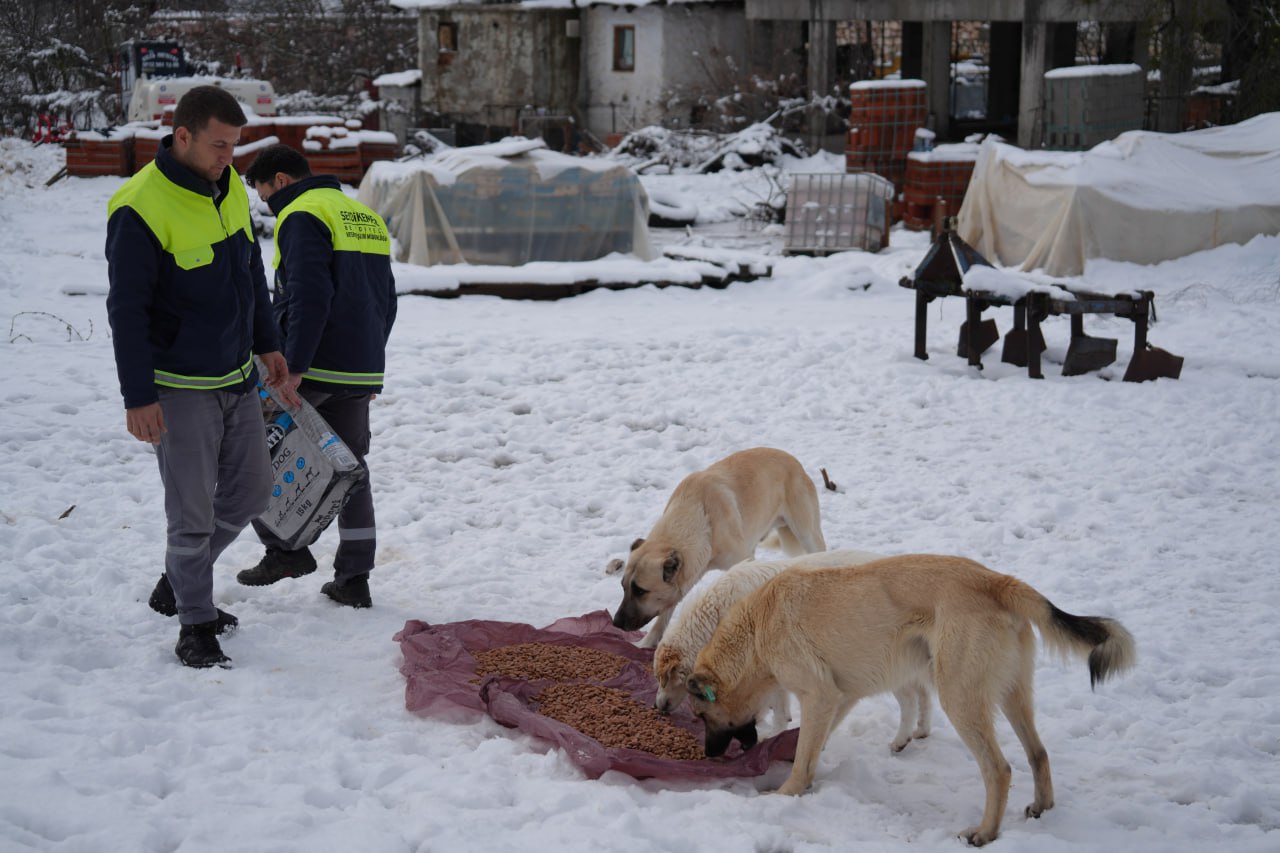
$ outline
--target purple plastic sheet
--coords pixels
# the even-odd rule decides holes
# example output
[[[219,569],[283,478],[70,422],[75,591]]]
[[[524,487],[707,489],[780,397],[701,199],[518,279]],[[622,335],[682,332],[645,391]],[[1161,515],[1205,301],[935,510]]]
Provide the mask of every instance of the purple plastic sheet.
[[[616,654],[630,661],[617,676],[597,684],[624,690],[641,703],[652,704],[658,687],[650,671],[653,652],[633,645],[642,632],[624,632],[614,627],[606,610],[560,620],[542,629],[519,623],[477,620],[435,625],[411,619],[393,638],[400,643],[404,659],[401,670],[406,679],[406,707],[414,713],[462,720],[477,710],[488,714],[498,722],[559,746],[590,779],[612,769],[639,778],[686,780],[763,775],[772,761],[794,759],[798,730],[790,729],[763,741],[744,753],[735,741],[725,756],[713,759],[687,760],[665,759],[637,749],[607,747],[570,726],[538,713],[533,698],[553,681],[530,682],[491,674],[477,680],[473,652],[524,643],[539,643],[581,646]],[[703,739],[702,725],[684,705],[670,715],[670,721]]]

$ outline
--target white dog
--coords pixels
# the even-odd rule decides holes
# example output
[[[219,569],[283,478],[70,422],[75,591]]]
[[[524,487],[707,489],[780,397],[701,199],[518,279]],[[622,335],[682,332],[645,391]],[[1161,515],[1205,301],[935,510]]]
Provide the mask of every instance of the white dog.
[[[736,452],[705,469],[686,476],[675,488],[662,514],[646,538],[634,542],[622,576],[623,599],[612,621],[621,630],[636,630],[656,618],[656,622],[639,645],[645,649],[657,646],[677,604],[708,570],[724,569],[754,556],[757,545],[774,531],[788,556],[825,551],[816,486],[796,458],[780,450],[762,447]]]

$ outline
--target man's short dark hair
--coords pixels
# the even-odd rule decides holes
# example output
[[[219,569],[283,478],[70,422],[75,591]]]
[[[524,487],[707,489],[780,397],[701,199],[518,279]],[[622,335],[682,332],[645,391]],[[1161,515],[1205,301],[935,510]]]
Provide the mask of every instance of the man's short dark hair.
[[[257,155],[243,175],[250,184],[270,183],[277,173],[284,173],[295,179],[302,179],[311,175],[310,166],[304,155],[286,144],[274,144],[264,149]]]
[[[222,123],[237,127],[243,127],[248,121],[241,103],[229,92],[219,87],[211,85],[201,85],[188,90],[179,100],[174,111],[174,127],[186,127],[193,134],[204,130],[210,120],[215,118]]]

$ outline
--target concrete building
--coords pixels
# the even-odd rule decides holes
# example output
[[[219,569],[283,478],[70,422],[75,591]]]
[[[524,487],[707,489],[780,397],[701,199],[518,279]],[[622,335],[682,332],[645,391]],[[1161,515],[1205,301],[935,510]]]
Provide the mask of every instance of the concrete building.
[[[723,95],[726,83],[745,82],[752,72],[767,77],[803,73],[803,22],[746,19],[743,0],[577,0],[560,4],[512,0],[392,0],[396,7],[418,10],[422,111],[430,121],[455,127],[459,143],[487,141],[509,133],[540,132],[564,122],[563,135],[584,128],[600,139],[648,125],[685,126],[699,121],[700,102]]]

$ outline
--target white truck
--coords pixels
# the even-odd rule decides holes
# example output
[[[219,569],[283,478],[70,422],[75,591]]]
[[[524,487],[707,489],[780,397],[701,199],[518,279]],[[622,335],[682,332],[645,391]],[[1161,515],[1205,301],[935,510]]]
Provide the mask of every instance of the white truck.
[[[198,85],[217,85],[230,92],[256,115],[271,116],[276,114],[275,92],[271,83],[264,80],[190,75],[181,45],[174,42],[149,42],[135,41],[124,44],[121,60],[121,94],[127,122],[163,119],[165,111],[173,109],[181,95]]]
[[[189,77],[137,78],[129,101],[127,121],[143,121],[162,118],[166,110],[172,110],[181,96],[190,89],[202,85],[215,85],[227,90],[257,115],[272,116],[276,114],[274,88],[270,82],[255,79],[200,76]]]

